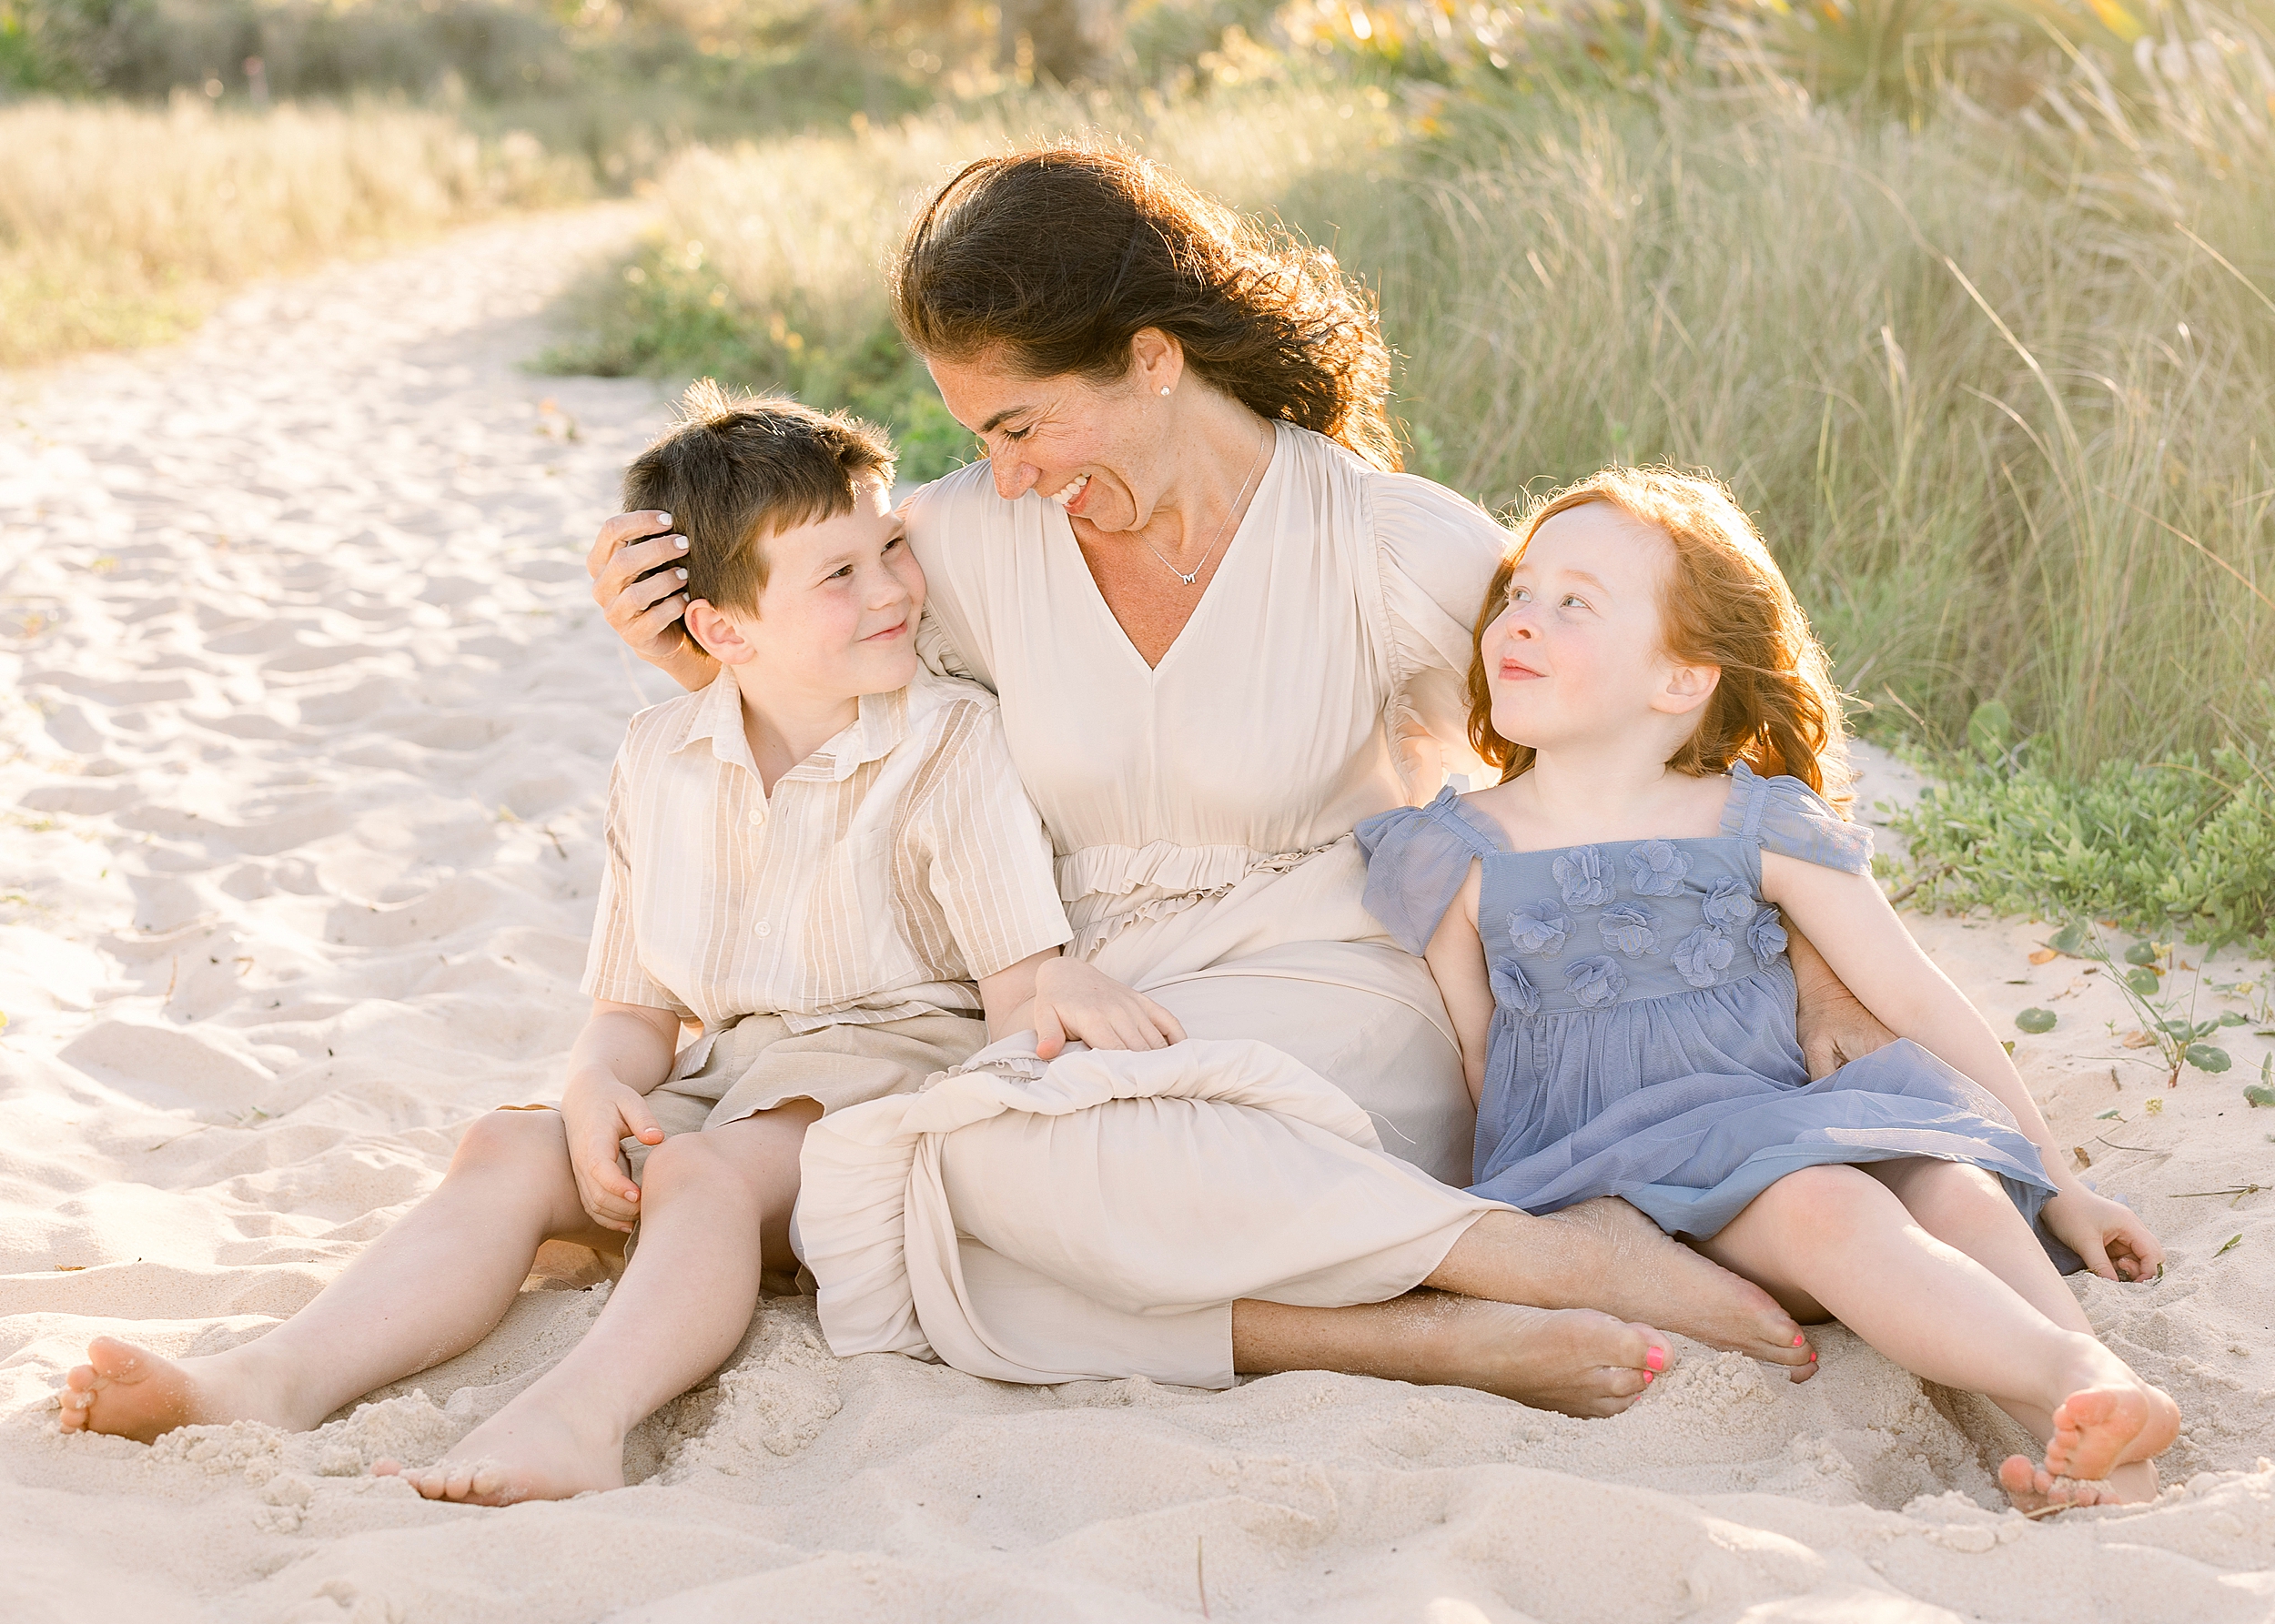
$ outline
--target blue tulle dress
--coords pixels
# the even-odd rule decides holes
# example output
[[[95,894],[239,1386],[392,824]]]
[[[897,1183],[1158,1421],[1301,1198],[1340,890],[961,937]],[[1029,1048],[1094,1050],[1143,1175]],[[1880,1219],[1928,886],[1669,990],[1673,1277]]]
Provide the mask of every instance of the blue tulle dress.
[[[2065,1273],[2079,1263],[2037,1222],[2054,1188],[2037,1150],[1997,1098],[1910,1040],[1899,1040],[1811,1083],[1796,1035],[1795,985],[1777,912],[1760,898],[1762,850],[1857,873],[1869,869],[1870,831],[1844,820],[1797,779],[1762,777],[1736,764],[1720,836],[1510,852],[1496,824],[1448,790],[1425,808],[1400,808],[1360,823],[1357,837],[1369,860],[1366,903],[1404,948],[1421,953],[1474,860],[1482,860],[1479,923],[1495,1001],[1474,1152],[1472,1192],[1541,1215],[1606,1194],[1624,1197],[1670,1233],[1711,1237],[1777,1178],[1805,1166],[1925,1156],[1973,1164],[1995,1174]]]

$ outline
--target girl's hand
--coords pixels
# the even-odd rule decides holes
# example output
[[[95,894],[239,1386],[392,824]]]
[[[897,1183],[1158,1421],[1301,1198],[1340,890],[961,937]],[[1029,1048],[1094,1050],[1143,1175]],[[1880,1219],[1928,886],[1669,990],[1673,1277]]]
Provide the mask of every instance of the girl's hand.
[[[2164,1249],[2139,1217],[2123,1205],[2078,1186],[2048,1199],[2041,1216],[2047,1229],[2078,1253],[2093,1274],[2110,1280],[2142,1281],[2156,1278],[2164,1265]]]
[[[629,1234],[639,1215],[640,1188],[627,1175],[620,1156],[620,1140],[632,1136],[650,1145],[660,1144],[665,1136],[641,1093],[613,1078],[581,1073],[569,1081],[561,1107],[572,1174],[582,1205],[598,1226]]]
[[[1071,1038],[1100,1050],[1152,1050],[1183,1041],[1186,1034],[1175,1017],[1159,1005],[1079,959],[1057,956],[1038,966],[1029,1023],[1037,1033],[1037,1055],[1045,1060],[1057,1056]]]
[[[684,538],[670,532],[671,516],[657,511],[614,515],[602,525],[585,563],[594,581],[592,595],[611,626],[639,658],[661,670],[691,691],[705,687],[717,674],[716,662],[686,635],[681,620],[688,605],[681,573],[664,567],[682,561],[687,547]]]

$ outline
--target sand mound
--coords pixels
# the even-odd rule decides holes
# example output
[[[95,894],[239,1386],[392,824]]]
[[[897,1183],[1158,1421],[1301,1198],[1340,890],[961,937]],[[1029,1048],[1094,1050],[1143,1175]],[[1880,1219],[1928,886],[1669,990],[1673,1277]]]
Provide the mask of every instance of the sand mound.
[[[436,1178],[470,1116],[550,1092],[582,1010],[574,992],[599,866],[600,797],[624,716],[668,690],[622,656],[586,598],[578,560],[623,460],[666,415],[647,385],[531,378],[511,365],[538,341],[529,318],[580,258],[623,240],[631,217],[598,211],[484,228],[432,249],[248,294],[184,348],[16,379],[0,442],[5,749],[0,754],[0,1459],[9,1618],[267,1620],[901,1619],[2263,1619],[2275,1611],[2275,1195],[2189,1197],[2275,1175],[2275,1114],[2249,1111],[2236,1084],[2269,1041],[2232,1030],[2239,1072],[2165,1087],[2115,995],[2073,960],[2030,965],[2037,929],[2001,922],[1919,920],[1922,938],[2003,1028],[2025,1004],[2062,1016],[2017,1052],[2062,1135],[2161,1228],[2175,1262],[2157,1286],[2080,1286],[2094,1323],[2189,1412],[2157,1506],[2030,1524],[2001,1512],[1987,1468],[2017,1437],[1988,1406],[1913,1382],[1837,1330],[1824,1338],[1824,1376],[1801,1389],[1700,1348],[1626,1417],[1581,1424],[1480,1395],[1324,1375],[1281,1376],[1214,1396],[1131,1382],[1021,1390],[888,1357],[830,1359],[804,1299],[770,1301],[728,1368],[634,1436],[631,1489],[503,1512],[432,1505],[367,1469],[382,1454],[429,1461],[560,1356],[597,1312],[607,1286],[529,1290],[489,1343],[302,1436],[248,1425],[185,1429],[151,1447],[56,1432],[52,1389],[92,1333],[127,1330],[175,1353],[230,1346],[290,1313]],[[1867,796],[1905,782],[1876,762]],[[2251,1007],[2204,990],[2201,1010]]]

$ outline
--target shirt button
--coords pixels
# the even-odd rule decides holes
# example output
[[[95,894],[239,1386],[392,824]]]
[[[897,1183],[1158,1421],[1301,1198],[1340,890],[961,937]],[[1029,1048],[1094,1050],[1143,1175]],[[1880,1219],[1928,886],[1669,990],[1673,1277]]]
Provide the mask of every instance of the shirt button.
[[[754,926],[754,933],[758,936],[763,938],[771,934],[771,925],[767,921],[760,920]]]
[[[749,814],[749,822],[753,825],[762,825],[764,822],[764,812],[763,809],[753,808]]]

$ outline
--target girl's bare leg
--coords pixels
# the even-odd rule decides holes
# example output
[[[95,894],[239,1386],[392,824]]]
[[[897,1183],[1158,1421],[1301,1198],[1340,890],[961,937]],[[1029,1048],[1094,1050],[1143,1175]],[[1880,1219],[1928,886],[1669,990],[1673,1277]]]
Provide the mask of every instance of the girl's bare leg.
[[[2178,1431],[2178,1409],[2083,1329],[2058,1322],[1991,1269],[1924,1227],[1888,1185],[1863,1168],[1835,1165],[1804,1169],[1774,1184],[1701,1250],[1760,1284],[1798,1317],[1835,1316],[1886,1357],[1924,1378],[1987,1395],[2050,1440],[2068,1417],[2086,1422],[2070,1458],[2084,1468],[2074,1475],[2099,1479],[2124,1463],[2145,1460],[2166,1447]],[[1972,1214],[1939,1212],[1937,1223],[1967,1231],[1989,1226],[1996,1211],[1986,1206]],[[2003,1265],[2022,1273],[2019,1255],[1991,1247]],[[2009,1204],[2006,1221],[2028,1238]],[[1914,1188],[1928,1206],[1928,1185]]]
[[[550,1237],[606,1243],[579,1205],[558,1113],[506,1111],[485,1114],[469,1128],[440,1187],[374,1243],[299,1313],[254,1340],[217,1355],[172,1360],[120,1339],[98,1337],[89,1347],[89,1362],[69,1371],[63,1396],[62,1428],[116,1434],[147,1442],[182,1425],[251,1419],[293,1429],[312,1428],[343,1403],[460,1353],[493,1330],[516,1296],[542,1242]]]
[[[388,1460],[378,1464],[379,1473],[401,1472],[426,1497],[497,1505],[623,1486],[623,1441],[632,1426],[718,1368],[743,1338],[758,1303],[763,1267],[795,1268],[788,1248],[788,1226],[798,1186],[798,1152],[806,1128],[821,1113],[813,1101],[799,1101],[743,1121],[668,1139],[650,1154],[643,1169],[639,1244],[592,1328],[563,1359],[430,1468],[405,1470]]]
[[[1977,1167],[1919,1157],[1866,1165],[1862,1169],[1890,1188],[1926,1231],[1984,1266],[2055,1325],[2066,1330],[2091,1336],[2090,1321],[1995,1177]],[[2099,1498],[2017,1456],[2002,1468],[2001,1482],[2026,1508],[2089,1502]],[[2154,1462],[2141,1459],[2119,1463],[2107,1473],[2107,1482],[2121,1499],[2134,1503],[2155,1498],[2159,1485]],[[1998,1402],[2017,1421],[2043,1441],[2053,1437],[2059,1427],[2052,1412],[2010,1400]]]

